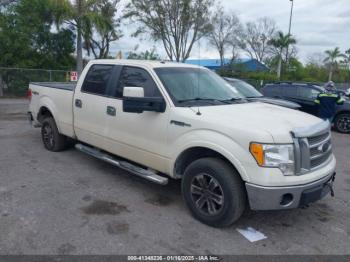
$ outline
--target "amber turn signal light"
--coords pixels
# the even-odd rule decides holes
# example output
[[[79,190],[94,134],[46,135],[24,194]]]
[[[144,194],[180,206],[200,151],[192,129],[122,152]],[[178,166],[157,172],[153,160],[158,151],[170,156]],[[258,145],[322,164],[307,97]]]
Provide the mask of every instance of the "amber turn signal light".
[[[263,146],[260,144],[255,143],[251,143],[250,146],[250,151],[253,156],[257,162],[259,166],[263,166],[264,162],[264,153]]]

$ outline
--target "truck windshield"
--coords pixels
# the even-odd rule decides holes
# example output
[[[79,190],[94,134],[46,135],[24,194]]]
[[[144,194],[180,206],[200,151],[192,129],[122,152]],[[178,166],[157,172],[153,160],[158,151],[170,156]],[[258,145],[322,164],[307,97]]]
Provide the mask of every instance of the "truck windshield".
[[[186,106],[193,105],[198,106],[205,105],[219,105],[237,102],[238,101],[242,102],[243,96],[233,91],[229,83],[213,72],[206,69],[195,68],[164,67],[166,68],[156,68],[155,71],[170,95],[173,101],[176,106]]]

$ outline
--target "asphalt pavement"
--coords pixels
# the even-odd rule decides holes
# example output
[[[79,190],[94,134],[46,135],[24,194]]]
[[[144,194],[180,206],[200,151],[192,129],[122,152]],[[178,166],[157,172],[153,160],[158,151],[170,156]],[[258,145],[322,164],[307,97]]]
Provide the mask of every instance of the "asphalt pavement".
[[[229,228],[218,229],[209,227],[192,218],[182,200],[179,181],[172,181],[166,186],[156,185],[73,149],[58,153],[53,153],[44,149],[41,141],[40,130],[31,127],[26,119],[27,101],[23,99],[0,99],[0,254],[167,254],[207,254],[350,254],[350,136],[333,132],[333,147],[338,162],[334,198],[329,196],[307,208],[284,211],[262,212],[247,211],[240,220]],[[252,243],[237,232],[237,228],[252,227],[266,235],[266,239]]]

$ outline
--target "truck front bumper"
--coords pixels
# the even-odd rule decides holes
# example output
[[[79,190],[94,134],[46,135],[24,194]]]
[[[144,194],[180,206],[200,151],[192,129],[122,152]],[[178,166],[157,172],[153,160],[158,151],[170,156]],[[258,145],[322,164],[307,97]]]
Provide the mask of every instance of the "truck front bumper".
[[[268,187],[256,185],[254,184],[246,183],[246,188],[248,196],[250,207],[253,210],[271,210],[290,209],[300,207],[316,201],[322,198],[328,194],[328,193],[333,192],[332,186],[335,178],[336,173],[334,172],[321,179],[314,182],[302,185],[291,186],[285,187]]]

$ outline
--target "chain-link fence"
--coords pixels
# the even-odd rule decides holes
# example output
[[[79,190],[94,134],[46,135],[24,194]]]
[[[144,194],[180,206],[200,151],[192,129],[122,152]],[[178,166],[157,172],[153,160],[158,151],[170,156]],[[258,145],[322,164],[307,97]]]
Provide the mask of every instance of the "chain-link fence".
[[[14,68],[10,68],[0,67],[0,96],[25,96],[30,82],[49,82],[47,81],[62,82],[69,81],[69,71],[59,70],[35,69]]]
[[[69,81],[69,71],[61,70],[34,69],[16,68],[10,68],[0,67],[0,96],[25,96],[28,88],[29,82],[64,82]],[[252,79],[241,79],[253,85],[257,90],[259,90],[268,83],[273,83],[273,81],[269,81]],[[337,83],[336,85],[338,89],[342,90],[346,90],[350,87],[350,83]],[[324,83],[316,83],[314,84],[324,85]]]

